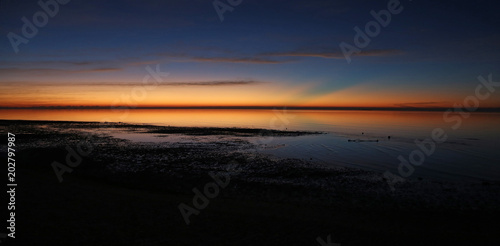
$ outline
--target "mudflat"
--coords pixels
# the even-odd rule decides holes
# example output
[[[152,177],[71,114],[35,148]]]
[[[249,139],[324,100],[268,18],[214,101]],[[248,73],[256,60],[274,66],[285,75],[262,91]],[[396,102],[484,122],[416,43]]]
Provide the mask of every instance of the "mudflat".
[[[0,120],[0,127],[3,137],[9,132],[16,134],[16,176],[18,185],[16,196],[16,235],[19,241],[39,245],[295,245],[320,245],[330,236],[330,245],[480,245],[499,245],[500,237],[496,236],[500,223],[500,182],[449,182],[420,179],[409,179],[388,185],[388,180],[380,173],[357,169],[335,167],[335,160],[328,166],[297,159],[283,159],[259,153],[256,149],[266,146],[251,140],[263,137],[288,137],[323,133],[317,132],[295,132],[260,129],[169,127],[115,123],[34,121],[16,121]],[[158,141],[137,141],[116,137],[128,134],[137,134],[156,137]],[[6,148],[1,148],[2,159],[7,159]],[[191,141],[178,141],[179,136],[186,137]],[[4,147],[8,141],[5,136],[1,141]]]

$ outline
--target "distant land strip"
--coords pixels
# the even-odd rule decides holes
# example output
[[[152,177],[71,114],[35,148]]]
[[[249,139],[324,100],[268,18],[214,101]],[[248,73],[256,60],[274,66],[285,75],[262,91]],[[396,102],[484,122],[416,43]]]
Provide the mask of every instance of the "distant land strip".
[[[112,109],[130,109],[130,110],[137,109],[239,109],[243,110],[248,109],[266,110],[275,109],[298,110],[351,110],[374,111],[446,111],[452,108],[450,107],[311,107],[289,106],[171,106],[149,107],[137,107],[115,106]],[[111,109],[111,107],[109,106],[47,106],[25,107],[12,107],[0,106],[0,109],[15,109],[20,110],[24,109],[39,110],[90,110],[88,109],[97,110]],[[500,108],[478,108],[473,112],[500,112]]]

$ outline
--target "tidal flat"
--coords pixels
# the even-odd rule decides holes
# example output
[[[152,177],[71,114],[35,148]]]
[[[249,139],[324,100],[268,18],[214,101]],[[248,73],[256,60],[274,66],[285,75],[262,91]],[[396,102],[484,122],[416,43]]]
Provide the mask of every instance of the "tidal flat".
[[[16,165],[18,184],[18,224],[20,241],[35,242],[39,245],[67,244],[98,245],[318,245],[317,238],[326,238],[330,235],[333,242],[343,245],[365,245],[369,244],[402,245],[442,244],[467,245],[475,244],[494,245],[500,242],[496,232],[500,224],[500,182],[493,181],[478,183],[436,181],[424,179],[409,179],[392,182],[380,172],[335,166],[335,160],[328,166],[301,159],[283,158],[261,153],[259,149],[274,148],[265,138],[296,137],[312,134],[325,134],[320,132],[233,128],[160,126],[138,124],[48,121],[22,121],[0,120],[0,130],[5,137],[8,131],[16,135]],[[204,206],[196,206],[194,189],[206,194],[206,184],[217,183],[212,174],[217,174],[225,183],[218,188],[217,196],[199,200]],[[189,225],[179,208],[179,204],[185,204],[198,211],[189,216]],[[54,163],[69,168],[58,174]],[[6,148],[1,149],[2,158],[7,159]],[[7,143],[7,136],[0,140],[4,147]]]

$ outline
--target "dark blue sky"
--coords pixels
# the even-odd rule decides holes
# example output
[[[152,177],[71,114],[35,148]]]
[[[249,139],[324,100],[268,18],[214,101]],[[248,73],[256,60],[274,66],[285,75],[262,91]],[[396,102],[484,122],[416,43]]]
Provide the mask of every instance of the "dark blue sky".
[[[365,28],[366,23],[375,20],[369,12],[386,10],[389,1],[326,1],[322,0],[302,1],[255,1],[245,0],[225,13],[222,22],[211,0],[137,1],[126,0],[122,1],[72,0],[58,10],[28,43],[19,45],[17,54],[8,38],[9,32],[22,36],[23,16],[31,20],[34,14],[43,9],[34,1],[2,0],[0,4],[0,98],[1,105],[46,105],[51,97],[57,104],[64,104],[66,99],[81,95],[80,99],[67,104],[108,104],[97,92],[106,91],[118,95],[124,93],[124,88],[139,83],[145,74],[145,67],[161,64],[161,70],[169,73],[164,86],[150,93],[151,98],[144,100],[143,104],[184,105],[195,99],[206,98],[193,104],[231,104],[231,96],[238,95],[233,104],[256,105],[299,105],[342,106],[362,103],[377,106],[413,105],[448,106],[474,92],[477,76],[492,74],[493,78],[500,78],[500,25],[499,4],[495,1],[400,1],[402,13],[392,15],[389,23],[348,63],[339,46],[343,42],[354,45],[355,27]],[[500,106],[500,97],[496,94],[482,106]],[[223,102],[216,101],[220,97],[228,98]],[[177,90],[176,98],[169,95]],[[185,93],[183,99],[177,93]],[[219,1],[230,6],[226,0]],[[89,99],[94,94],[95,102]],[[21,96],[27,93],[32,97]]]

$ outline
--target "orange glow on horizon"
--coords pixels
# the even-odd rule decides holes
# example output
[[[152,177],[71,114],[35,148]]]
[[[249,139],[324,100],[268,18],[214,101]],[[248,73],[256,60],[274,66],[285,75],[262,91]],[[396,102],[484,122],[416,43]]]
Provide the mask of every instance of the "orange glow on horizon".
[[[311,85],[291,86],[286,86],[282,84],[260,84],[247,86],[207,86],[203,87],[181,86],[168,86],[149,89],[145,87],[121,86],[38,86],[0,85],[0,107],[125,107],[129,108],[152,107],[278,107],[282,106],[293,107],[338,107],[367,108],[447,108],[452,107],[455,103],[462,104],[468,94],[456,92],[443,94],[440,90],[429,91],[416,90],[412,93],[406,88],[381,89],[371,85],[360,85],[320,94],[310,94]],[[480,102],[480,108],[500,108],[500,97],[492,97],[488,100]]]

